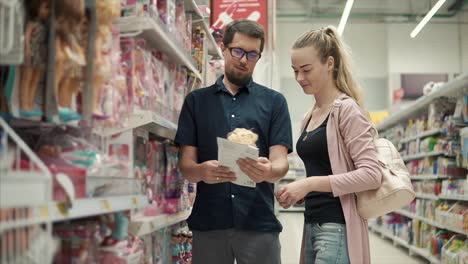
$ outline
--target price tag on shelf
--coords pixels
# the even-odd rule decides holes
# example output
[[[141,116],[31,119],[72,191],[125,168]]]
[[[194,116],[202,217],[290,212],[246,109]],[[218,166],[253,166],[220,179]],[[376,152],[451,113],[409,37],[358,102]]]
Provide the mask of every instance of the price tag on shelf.
[[[132,201],[134,209],[135,208],[139,208],[138,205],[138,199],[136,197],[132,197]]]
[[[40,206],[39,209],[39,216],[41,219],[45,219],[49,218],[49,210],[48,206]]]
[[[101,204],[103,209],[105,212],[109,212],[112,211],[110,204],[108,200],[101,200]]]

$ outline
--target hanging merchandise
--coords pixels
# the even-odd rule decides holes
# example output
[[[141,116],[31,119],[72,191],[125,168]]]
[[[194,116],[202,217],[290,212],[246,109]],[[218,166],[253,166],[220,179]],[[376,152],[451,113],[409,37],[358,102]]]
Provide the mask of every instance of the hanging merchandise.
[[[449,83],[438,87],[402,113],[379,126],[385,128],[380,135],[385,135],[400,147],[400,151],[411,175],[412,184],[416,194],[416,199],[406,207],[387,215],[376,221],[376,225],[371,224],[371,229],[383,234],[433,263],[463,263],[468,257],[468,250],[466,238],[468,231],[468,182],[466,178],[468,171],[464,165],[466,158],[466,124],[463,120],[463,100],[467,96],[466,91],[467,76],[463,76]],[[399,218],[408,220],[408,227],[412,225],[411,229],[405,230],[403,221],[394,220]]]
[[[31,30],[28,37],[24,35],[23,31],[25,20],[25,13],[23,1],[19,0],[2,0],[0,3],[0,65],[19,64],[23,63],[25,50],[24,48],[25,41],[25,37],[27,38],[33,36]]]
[[[160,1],[150,0],[38,0],[30,1],[0,0],[0,59],[0,167],[1,188],[0,211],[0,263],[141,263],[165,264],[173,262],[183,264],[192,263],[192,233],[186,226],[178,224],[189,217],[195,198],[196,186],[183,179],[177,165],[180,153],[173,142],[177,129],[177,122],[186,95],[206,84],[207,67],[210,56],[216,43],[205,35],[208,27],[199,16],[195,1],[173,0]],[[13,43],[13,49],[6,55],[2,52]],[[172,233],[175,242],[171,243]]]

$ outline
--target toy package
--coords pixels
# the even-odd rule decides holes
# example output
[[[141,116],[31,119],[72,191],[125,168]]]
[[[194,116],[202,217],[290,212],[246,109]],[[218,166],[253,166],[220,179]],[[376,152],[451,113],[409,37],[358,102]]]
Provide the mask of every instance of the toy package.
[[[174,118],[174,123],[177,123],[180,112],[181,111],[185,96],[187,81],[187,70],[184,68],[179,66],[176,72],[176,78],[173,95],[174,96],[173,103]]]
[[[120,37],[119,31],[117,27],[112,27],[112,44],[109,56],[111,73],[108,79],[102,87],[100,91],[99,99],[96,108],[97,110],[93,116],[93,127],[97,132],[109,127],[120,127],[128,125],[129,111],[127,85],[126,77],[123,70],[123,62],[121,62]]]
[[[172,63],[168,63],[166,69],[165,67],[166,72],[164,73],[165,79],[164,78],[165,98],[165,107],[163,113],[163,117],[172,122],[174,122],[175,117],[174,112],[174,102],[175,82],[177,73],[176,70],[176,65]]]
[[[157,231],[152,234],[153,248],[153,264],[164,264],[171,263],[170,256],[170,232],[169,228],[164,228],[162,229]]]
[[[163,60],[164,54],[153,49],[151,58],[152,64],[152,71],[153,75],[154,85],[155,98],[153,104],[153,108],[152,108],[155,113],[161,113],[164,111],[165,101],[165,82],[167,70],[166,69],[166,65]]]
[[[166,193],[165,198],[166,196],[165,213],[176,213],[180,211],[180,204],[179,200],[182,194],[183,182],[182,176],[177,166],[179,153],[177,148],[173,146],[166,145],[166,178],[165,176]]]
[[[135,86],[135,57],[134,53],[135,47],[135,43],[134,39],[130,38],[121,39],[121,51],[122,49],[121,58],[122,64],[127,84],[127,100],[126,104],[128,105],[128,109],[129,113],[133,113],[134,106]]]
[[[147,165],[149,174],[148,173],[147,179],[148,197],[151,203],[146,209],[145,207],[144,216],[155,216],[163,213],[164,209],[165,199],[165,184],[164,186],[165,178],[164,180],[165,172],[165,161],[164,144],[160,142],[156,141],[149,141],[149,149]]]

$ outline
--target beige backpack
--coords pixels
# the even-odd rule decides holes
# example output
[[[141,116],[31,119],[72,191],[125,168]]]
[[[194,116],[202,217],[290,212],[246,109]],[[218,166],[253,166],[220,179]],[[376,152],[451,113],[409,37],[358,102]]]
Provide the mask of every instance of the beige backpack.
[[[374,144],[378,153],[378,159],[382,176],[381,186],[377,189],[364,191],[355,194],[357,198],[357,207],[359,215],[364,219],[374,218],[392,212],[405,206],[415,199],[415,194],[409,177],[409,173],[399,153],[393,144],[389,140],[379,137],[376,129],[374,127]],[[348,161],[353,163],[348,152],[346,155]],[[354,163],[352,167],[354,168]]]
[[[412,202],[415,198],[415,194],[409,177],[409,173],[399,153],[393,144],[387,139],[375,137],[374,142],[378,155],[378,159],[382,173],[382,181],[381,186],[377,189],[356,193],[357,199],[357,207],[359,215],[363,218],[366,219],[372,218],[383,215],[401,208]]]

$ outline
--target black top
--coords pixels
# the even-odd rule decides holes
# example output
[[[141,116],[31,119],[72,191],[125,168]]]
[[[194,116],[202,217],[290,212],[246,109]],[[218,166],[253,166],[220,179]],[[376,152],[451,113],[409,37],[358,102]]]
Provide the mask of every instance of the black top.
[[[185,99],[180,115],[175,142],[179,145],[188,145],[197,147],[199,164],[209,160],[217,160],[217,137],[226,138],[227,134],[236,128],[243,128],[252,129],[259,137],[257,143],[260,157],[269,157],[269,147],[275,145],[285,145],[291,153],[292,145],[292,138],[291,123],[286,100],[282,94],[251,81],[247,86],[243,88],[233,97],[222,82],[223,75],[214,85],[191,92]],[[197,194],[193,210],[188,220],[190,229],[202,231],[233,228],[243,230],[278,232],[282,231],[282,226],[275,216],[274,211],[274,184],[266,182],[258,183],[256,188],[245,187],[230,183],[209,184],[200,181],[197,185]]]
[[[332,171],[328,151],[326,130],[327,126],[328,116],[326,119],[319,127],[312,131],[306,132],[310,119],[309,120],[305,128],[296,145],[297,153],[303,161],[306,169],[307,177],[332,175]],[[328,222],[339,223],[345,223],[345,221],[340,201],[338,197],[334,198],[332,193],[318,192],[310,192],[305,199],[305,221],[308,223],[324,223]]]

